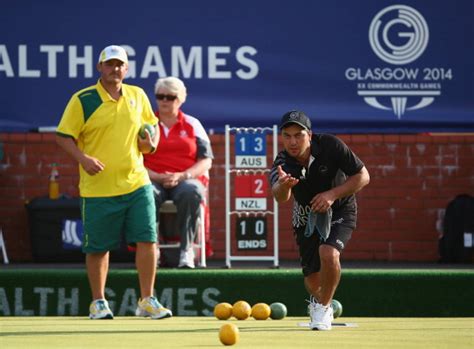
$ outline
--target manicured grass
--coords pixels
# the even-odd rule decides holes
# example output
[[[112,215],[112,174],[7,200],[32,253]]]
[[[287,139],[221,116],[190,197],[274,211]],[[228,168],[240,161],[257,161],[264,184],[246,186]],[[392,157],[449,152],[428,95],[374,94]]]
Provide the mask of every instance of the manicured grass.
[[[228,321],[220,321],[211,317],[175,317],[163,320],[154,320],[131,317],[117,317],[113,320],[93,321],[83,317],[0,317],[0,348],[18,348],[144,348],[215,348],[223,346],[218,339],[219,327]],[[240,328],[240,341],[234,346],[240,348],[352,348],[470,348],[474,348],[474,318],[337,318],[334,323],[355,323],[357,327],[334,326],[332,331],[324,332],[312,331],[297,324],[308,321],[308,317],[288,317],[282,320],[273,320],[257,321],[251,318],[243,321],[229,320]]]

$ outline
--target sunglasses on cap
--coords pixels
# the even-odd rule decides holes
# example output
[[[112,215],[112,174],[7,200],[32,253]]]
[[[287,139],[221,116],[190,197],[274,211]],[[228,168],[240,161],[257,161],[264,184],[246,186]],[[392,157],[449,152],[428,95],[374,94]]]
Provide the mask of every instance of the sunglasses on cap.
[[[155,95],[158,100],[162,100],[173,101],[178,97],[175,95],[169,95],[161,94],[157,94]]]

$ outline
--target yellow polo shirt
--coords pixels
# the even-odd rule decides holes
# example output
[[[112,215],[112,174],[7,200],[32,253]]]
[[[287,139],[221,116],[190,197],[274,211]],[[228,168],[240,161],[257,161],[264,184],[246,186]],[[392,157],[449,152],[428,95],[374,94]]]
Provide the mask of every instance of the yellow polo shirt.
[[[103,171],[93,176],[90,175],[79,165],[80,175],[79,189],[81,197],[108,197],[127,194],[151,182],[144,166],[142,153],[138,150],[137,137],[140,126],[144,123],[155,125],[157,121],[148,98],[142,89],[133,85],[122,84],[122,95],[117,102],[108,94],[99,81],[96,85],[80,90],[72,96],[65,110],[57,129],[57,135],[75,138],[80,151],[101,161],[105,166]]]

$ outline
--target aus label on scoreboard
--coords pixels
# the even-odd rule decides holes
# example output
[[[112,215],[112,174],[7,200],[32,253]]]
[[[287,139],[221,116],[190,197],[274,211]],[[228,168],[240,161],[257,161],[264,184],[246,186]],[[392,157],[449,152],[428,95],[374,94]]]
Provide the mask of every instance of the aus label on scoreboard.
[[[236,135],[235,140],[235,167],[240,168],[267,168],[266,149],[266,138],[265,134],[260,134],[242,133]]]
[[[267,166],[267,161],[266,156],[244,155],[237,155],[235,158],[235,167],[238,168],[266,168]]]
[[[267,225],[266,217],[238,217],[236,220],[236,232],[237,250],[266,250],[268,246]]]

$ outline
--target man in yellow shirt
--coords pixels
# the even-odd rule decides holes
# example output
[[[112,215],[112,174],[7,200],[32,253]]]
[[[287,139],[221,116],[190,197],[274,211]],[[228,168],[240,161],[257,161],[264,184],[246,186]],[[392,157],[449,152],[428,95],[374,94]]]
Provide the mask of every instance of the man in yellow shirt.
[[[109,251],[119,247],[123,230],[128,244],[136,244],[136,265],[139,278],[141,298],[138,303],[136,315],[159,319],[173,316],[171,311],[163,307],[153,295],[157,258],[156,211],[151,183],[143,163],[143,153],[152,153],[156,148],[160,135],[156,125],[157,121],[145,92],[139,87],[123,84],[128,68],[128,58],[125,50],[119,46],[112,45],[105,48],[100,54],[97,66],[100,76],[97,84],[81,90],[74,94],[67,105],[57,130],[56,139],[59,145],[78,162],[80,175],[79,189],[81,198],[81,210],[84,230],[83,251],[86,255],[86,266],[93,299],[90,308],[90,319],[113,319],[113,314],[105,297],[105,287],[109,264]],[[155,132],[145,134],[145,138],[138,136],[140,128],[145,122],[154,126]]]

